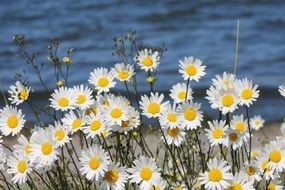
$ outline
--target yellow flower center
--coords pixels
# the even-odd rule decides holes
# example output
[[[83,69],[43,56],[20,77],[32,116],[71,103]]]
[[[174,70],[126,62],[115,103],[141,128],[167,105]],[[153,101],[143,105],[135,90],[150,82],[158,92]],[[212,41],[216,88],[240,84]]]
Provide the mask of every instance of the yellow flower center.
[[[100,129],[101,125],[101,121],[99,120],[94,120],[90,125],[90,129],[93,131],[95,131],[99,129]]]
[[[59,99],[58,100],[58,105],[62,107],[65,107],[69,105],[69,100],[67,98],[63,97]]]
[[[20,173],[24,173],[26,171],[27,165],[26,161],[24,160],[19,160],[17,166],[18,172]]]
[[[180,185],[176,187],[175,186],[175,190],[183,190],[182,186]]]
[[[117,170],[113,169],[109,171],[108,170],[105,174],[105,177],[106,181],[113,183],[115,183],[119,178],[119,172]]]
[[[77,98],[76,104],[77,103],[78,104],[82,104],[86,102],[87,99],[85,95],[79,95]]]
[[[223,80],[224,84],[224,85],[229,86],[230,82],[227,80]]]
[[[244,122],[238,122],[237,124],[236,122],[235,129],[240,132],[244,132],[246,130],[246,126]]]
[[[155,102],[152,102],[148,104],[147,109],[149,113],[154,114],[161,112],[160,111],[160,105],[159,104]]]
[[[97,111],[96,107],[91,107],[86,110],[86,114],[89,115],[92,113],[95,115],[96,115]]]
[[[123,71],[119,71],[117,75],[118,77],[119,78],[123,80],[126,80],[129,76],[129,72],[126,70],[121,70]]]
[[[70,57],[66,56],[63,58],[63,62],[67,64],[71,63],[72,61]]]
[[[219,182],[222,178],[222,173],[220,169],[216,168],[215,168],[211,170],[208,175],[209,180],[213,182]]]
[[[243,190],[243,188],[241,184],[237,183],[233,183],[230,187],[230,190]]]
[[[41,146],[41,150],[44,155],[48,155],[52,152],[52,148],[53,148],[51,143],[49,142],[44,142]]]
[[[24,100],[26,99],[28,95],[27,90],[24,89],[20,91],[18,95],[19,99]]]
[[[143,180],[148,181],[150,179],[151,179],[153,172],[151,168],[147,167],[143,167],[140,171],[140,176]]]
[[[62,139],[66,136],[65,135],[64,131],[59,129],[60,130],[56,130],[54,134],[54,137],[59,141],[64,140]]]
[[[109,82],[109,81],[107,77],[101,77],[98,81],[98,86],[103,87],[104,87],[108,86]]]
[[[230,133],[228,137],[229,137],[230,141],[234,141],[233,142],[237,141],[238,137],[238,135],[237,134],[233,132],[234,133]]]
[[[276,190],[276,185],[273,183],[271,181],[267,188],[267,190]]]
[[[261,123],[261,122],[258,118],[255,122],[255,123],[258,127]]]
[[[158,185],[154,186],[156,185],[152,185],[150,189],[153,190],[160,190],[160,187]]]
[[[180,131],[178,127],[173,128],[171,129],[172,128],[168,128],[167,132],[169,136],[174,137],[175,137],[179,134],[179,130]]]
[[[254,167],[250,166],[246,168],[246,173],[250,176],[254,175],[256,171]]]
[[[222,99],[221,102],[222,100],[222,105],[226,107],[229,107],[233,105],[234,101],[234,99],[232,95],[230,94],[225,94],[227,95],[223,95]]]
[[[241,93],[241,97],[245,100],[247,100],[251,98],[252,98],[253,93],[251,89],[244,89]]]
[[[31,153],[31,149],[30,151],[31,147],[31,144],[26,144],[24,148],[24,152],[28,155]]]
[[[122,121],[121,127],[123,128],[128,127],[129,123],[129,120],[125,120],[127,121]]]
[[[92,157],[91,159],[90,157],[89,163],[89,167],[93,170],[99,169],[97,168],[100,166],[100,162],[96,157]]]
[[[182,91],[178,93],[177,96],[180,100],[184,100],[186,97],[186,92]]]
[[[110,113],[111,117],[116,119],[121,117],[122,116],[122,112],[121,109],[117,108],[113,108],[115,109],[112,109]]]
[[[149,67],[153,66],[153,61],[151,57],[149,56],[145,58],[144,58],[142,62],[143,65],[147,67]]]
[[[256,158],[259,156],[259,151],[255,150],[254,149],[251,153],[251,157]]]
[[[268,167],[268,162],[269,161],[265,160],[263,162],[262,160],[261,166],[262,170],[266,170],[264,171],[268,172],[272,170]]]
[[[213,138],[218,139],[219,139],[224,135],[224,131],[220,128],[219,127],[214,129],[213,128],[212,134]]]
[[[6,121],[7,126],[10,128],[12,128],[12,129],[17,127],[19,122],[19,120],[17,116],[15,115],[11,115],[11,117],[10,115]]]
[[[188,65],[190,66],[186,66],[185,70],[188,75],[193,76],[197,74],[197,70],[196,66],[192,65]]]
[[[80,127],[82,124],[82,120],[78,118],[79,119],[75,119],[72,123],[72,129],[76,129]]]
[[[172,122],[176,122],[177,120],[176,115],[173,113],[169,113],[167,116],[168,121]]]
[[[190,120],[188,121],[193,121],[196,117],[197,113],[195,109],[193,108],[186,108],[184,111],[184,115],[185,119]]]
[[[274,162],[275,163],[281,162],[280,161],[282,157],[281,152],[278,150],[274,150],[270,152],[269,157],[270,161]]]

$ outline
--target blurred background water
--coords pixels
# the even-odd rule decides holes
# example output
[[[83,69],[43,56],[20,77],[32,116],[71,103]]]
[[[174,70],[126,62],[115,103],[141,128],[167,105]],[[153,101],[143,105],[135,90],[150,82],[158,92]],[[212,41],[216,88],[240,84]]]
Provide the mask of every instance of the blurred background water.
[[[285,84],[285,5],[284,1],[184,1],[176,0],[154,1],[147,0],[141,1],[106,0],[92,1],[65,0],[57,1],[36,1],[26,0],[16,1],[2,0],[0,4],[0,71],[1,89],[6,92],[10,85],[15,82],[14,77],[15,73],[25,69],[28,78],[36,94],[43,90],[31,70],[20,55],[12,39],[13,34],[25,34],[28,47],[31,51],[38,52],[38,59],[40,63],[45,63],[43,70],[44,80],[51,89],[55,86],[54,73],[47,61],[47,44],[51,37],[57,37],[61,39],[62,43],[60,48],[63,53],[66,48],[74,47],[75,51],[73,58],[73,64],[70,70],[70,80],[71,84],[87,83],[89,73],[96,67],[102,66],[110,68],[118,60],[112,55],[113,36],[124,33],[128,28],[136,29],[139,39],[150,45],[160,45],[164,43],[168,50],[162,57],[158,73],[158,79],[155,88],[160,91],[166,91],[174,84],[183,80],[178,71],[178,60],[186,56],[193,56],[202,60],[206,66],[207,75],[198,83],[191,84],[196,91],[194,95],[203,105],[206,112],[211,115],[209,104],[202,98],[214,75],[233,70],[235,45],[236,23],[239,18],[240,24],[239,61],[237,71],[239,77],[248,77],[261,86],[261,99],[252,107],[251,114],[260,114],[269,121],[284,118],[285,101],[278,93],[277,89],[279,84]],[[139,82],[140,89],[147,90],[145,79],[141,78]],[[123,85],[117,85],[119,90],[123,89]],[[143,71],[139,74],[143,77]]]

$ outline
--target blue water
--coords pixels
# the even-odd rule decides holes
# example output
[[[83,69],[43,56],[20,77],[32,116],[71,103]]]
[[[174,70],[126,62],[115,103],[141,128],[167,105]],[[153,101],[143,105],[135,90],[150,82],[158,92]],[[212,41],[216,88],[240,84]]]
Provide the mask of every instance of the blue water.
[[[192,56],[202,59],[207,67],[206,70],[207,74],[199,84],[193,83],[192,86],[203,89],[207,87],[214,75],[227,71],[232,71],[234,62],[236,23],[240,19],[239,61],[237,71],[240,77],[247,76],[263,88],[268,89],[260,98],[265,101],[256,104],[254,113],[263,115],[268,119],[283,118],[285,114],[279,111],[285,106],[285,101],[277,95],[277,86],[285,83],[285,3],[281,1],[181,1],[177,0],[161,1],[121,1],[117,0],[95,1],[62,0],[58,1],[38,1],[23,0],[19,1],[0,1],[0,73],[1,87],[5,92],[14,81],[14,74],[25,69],[33,88],[37,91],[42,91],[41,87],[24,60],[20,55],[12,39],[13,34],[25,34],[28,48],[38,53],[38,63],[45,63],[43,70],[44,80],[50,88],[54,87],[55,82],[52,69],[47,60],[47,43],[51,37],[58,37],[63,41],[59,51],[63,55],[64,49],[72,47],[76,50],[73,56],[73,65],[70,70],[70,80],[71,84],[87,83],[88,75],[94,68],[99,66],[110,67],[118,60],[112,55],[112,36],[121,34],[128,28],[136,29],[139,40],[151,45],[160,45],[164,43],[168,50],[161,59],[161,63],[158,73],[158,80],[155,87],[159,90],[168,90],[174,83],[183,80],[177,71],[178,67],[178,60],[186,56]],[[145,79],[140,79],[139,84],[141,89],[145,90]],[[119,84],[118,89],[124,89]],[[139,76],[144,76],[142,71]],[[275,94],[271,93],[273,88]]]

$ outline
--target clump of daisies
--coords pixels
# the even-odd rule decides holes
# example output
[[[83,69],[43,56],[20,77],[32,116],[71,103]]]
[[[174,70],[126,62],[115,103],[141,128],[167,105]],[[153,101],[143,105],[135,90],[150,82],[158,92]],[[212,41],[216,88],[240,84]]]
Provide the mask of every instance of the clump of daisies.
[[[262,189],[273,190],[284,189],[285,151],[285,123],[281,127],[281,136],[254,147],[252,143],[256,131],[262,130],[265,122],[262,116],[251,113],[251,106],[258,100],[260,91],[257,85],[247,78],[239,78],[235,73],[225,72],[213,78],[206,97],[212,109],[216,110],[218,118],[207,119],[202,111],[204,106],[193,97],[194,91],[192,84],[201,81],[206,74],[206,65],[202,60],[189,56],[177,61],[178,72],[181,76],[181,81],[174,83],[167,94],[155,90],[156,75],[164,52],[164,48],[136,47],[135,32],[130,32],[125,36],[115,37],[114,53],[119,59],[112,68],[99,67],[92,70],[86,83],[73,86],[68,85],[68,75],[69,67],[76,63],[72,59],[73,48],[67,49],[66,54],[60,59],[57,52],[60,41],[53,39],[49,46],[49,60],[55,68],[56,85],[54,89],[47,88],[36,65],[36,59],[31,60],[29,54],[25,49],[23,36],[15,36],[15,40],[37,74],[49,98],[45,107],[37,106],[30,95],[31,89],[27,81],[19,80],[10,87],[8,103],[0,109],[0,186],[4,189],[26,188],[35,189],[95,189],[118,190],[130,189],[153,190],[172,189],[177,190],[196,189],[219,190],[225,189],[236,190],[247,190]],[[28,124],[25,116],[32,112],[36,120],[33,125]],[[138,86],[142,82],[149,86],[149,91],[142,93]],[[11,147],[8,141],[11,137],[16,139],[16,144]],[[285,87],[279,86],[280,95],[285,96]],[[117,92],[118,85],[125,88],[125,92]],[[26,104],[30,111],[22,110],[22,104]],[[145,74],[143,79],[138,77],[137,72]],[[130,49],[129,53],[126,49],[126,43]]]

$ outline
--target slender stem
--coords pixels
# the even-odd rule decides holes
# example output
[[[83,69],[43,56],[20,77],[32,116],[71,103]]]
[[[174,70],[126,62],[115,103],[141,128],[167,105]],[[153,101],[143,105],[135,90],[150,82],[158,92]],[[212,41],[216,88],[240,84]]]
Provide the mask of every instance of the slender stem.
[[[3,172],[1,171],[0,170],[1,175],[2,175],[8,189],[9,190],[10,190],[10,187],[8,182]]]
[[[248,156],[249,154],[248,159],[250,160],[248,160],[250,164],[251,159],[251,155],[252,143],[252,133],[250,124],[249,119],[249,109],[246,105],[246,111],[247,121],[249,133],[249,151]]]

